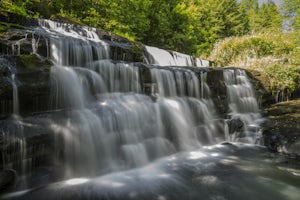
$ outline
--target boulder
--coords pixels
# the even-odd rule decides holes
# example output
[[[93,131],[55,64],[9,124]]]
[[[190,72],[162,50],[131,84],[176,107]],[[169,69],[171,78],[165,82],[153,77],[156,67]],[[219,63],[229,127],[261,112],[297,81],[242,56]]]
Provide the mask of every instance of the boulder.
[[[228,126],[229,130],[229,134],[232,134],[236,132],[241,132],[243,130],[244,126],[244,124],[242,120],[238,118],[232,118],[234,119],[230,119],[226,120],[226,122]]]

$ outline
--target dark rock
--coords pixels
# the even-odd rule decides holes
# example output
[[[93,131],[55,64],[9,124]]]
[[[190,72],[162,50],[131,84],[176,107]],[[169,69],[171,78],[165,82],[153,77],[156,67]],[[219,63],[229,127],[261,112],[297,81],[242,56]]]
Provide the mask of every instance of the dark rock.
[[[18,90],[20,113],[23,114],[27,113],[38,112],[48,110],[50,95],[51,86],[50,85],[50,68],[51,64],[49,61],[40,59],[34,54],[29,55],[13,56],[5,56],[1,58],[3,62],[0,63],[0,83],[0,105],[0,117],[8,116],[12,113],[13,99],[13,91],[11,75],[13,72],[15,75],[15,79]]]
[[[281,152],[288,153],[295,153],[300,155],[299,147],[300,129],[300,123],[299,125],[300,117],[300,100],[291,100],[293,101],[284,102],[277,104],[270,105],[269,107],[265,108],[263,113],[265,117],[268,117],[269,119],[267,130],[264,134],[265,145],[269,147],[273,150],[277,150]]]
[[[282,140],[283,136],[277,133],[273,133],[268,130],[264,130],[262,133],[262,135],[263,145],[267,147],[268,149],[272,151],[277,152],[282,144]]]
[[[108,42],[110,45],[110,57],[112,60],[116,60],[134,62],[141,62],[143,61],[143,57],[141,49],[141,46],[134,44],[127,43],[123,44],[118,43],[114,42]]]
[[[299,122],[300,118],[300,100],[292,100],[294,101],[290,101],[272,105],[267,108],[264,109],[264,116],[271,118],[270,119],[270,126],[272,127],[271,131],[276,132],[283,134],[288,133],[293,135],[291,136],[299,136],[300,132],[300,126]]]
[[[232,143],[228,142],[222,142],[221,145],[228,146],[234,146]]]
[[[212,94],[211,95],[211,96],[218,111],[222,117],[226,118],[226,116],[229,110],[228,105],[227,93],[227,89],[224,81],[223,70],[225,70],[221,68],[217,68],[208,72],[207,73],[207,83],[210,88]]]
[[[54,136],[53,131],[49,128],[50,122],[48,118],[52,116],[49,114],[45,114],[43,115],[37,115],[20,119],[14,118],[14,117],[5,119],[0,121],[0,126],[3,134],[0,141],[1,156],[1,160],[5,161],[5,163],[2,163],[1,167],[11,169],[18,171],[18,174],[26,173],[27,172],[38,167],[50,165],[50,163],[53,164],[54,151]],[[21,149],[20,141],[23,140],[26,144],[26,149]]]
[[[15,27],[17,25],[29,27],[32,26],[37,26],[38,24],[37,20],[32,18],[31,18],[16,14],[5,11],[6,12],[2,11],[0,13],[0,21],[2,22],[11,23],[9,24],[14,24]]]
[[[228,125],[229,130],[229,134],[232,134],[236,132],[241,132],[244,127],[244,124],[242,120],[238,118],[232,118],[234,119],[230,119],[226,120],[226,122]]]
[[[16,182],[17,175],[15,170],[9,169],[10,170],[5,170],[1,172],[0,173],[0,193],[2,192],[6,192],[13,188],[15,186]]]

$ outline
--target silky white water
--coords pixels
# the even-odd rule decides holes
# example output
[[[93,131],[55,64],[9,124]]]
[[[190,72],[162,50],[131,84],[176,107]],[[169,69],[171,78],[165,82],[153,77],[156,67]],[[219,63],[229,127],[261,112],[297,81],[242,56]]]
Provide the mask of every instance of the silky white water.
[[[229,104],[230,113],[229,114],[231,119],[240,119],[244,123],[245,127],[244,131],[245,135],[242,140],[246,140],[247,142],[254,143],[261,133],[255,132],[257,133],[249,132],[247,131],[247,127],[256,126],[256,120],[261,118],[261,114],[259,112],[259,108],[257,100],[255,96],[254,91],[245,71],[239,70],[227,69],[229,70],[224,70],[224,76],[225,82],[227,89],[227,96]],[[239,133],[235,133],[228,139],[233,141],[240,140],[238,136]]]
[[[200,59],[201,58],[193,58],[192,56],[185,54],[173,51],[169,51],[150,46],[145,46],[146,55],[144,57],[146,63],[161,66],[179,66],[183,67],[187,66],[192,67],[209,67],[209,61]]]
[[[51,70],[52,91],[51,104],[53,109],[68,109],[63,120],[52,120],[51,129],[55,132],[57,149],[63,154],[65,174],[68,178],[80,174],[100,174],[109,171],[116,171],[144,165],[158,158],[180,151],[185,151],[198,148],[205,144],[215,144],[225,140],[225,121],[218,119],[214,105],[210,97],[210,90],[206,82],[206,76],[204,71],[199,77],[194,71],[187,69],[150,67],[151,83],[156,87],[152,97],[142,94],[142,88],[140,66],[133,63],[118,62],[109,60],[109,46],[98,37],[96,29],[43,20],[39,23],[43,29],[37,31],[44,31],[50,36],[49,47],[49,54],[54,64]],[[205,63],[190,56],[176,52],[170,52],[153,47],[145,46],[148,56],[148,63],[169,66],[193,66]],[[241,75],[233,75],[224,72],[225,80],[229,88],[229,80],[238,79],[237,87],[247,83]],[[235,94],[229,89],[230,99],[230,108],[235,115],[240,114],[232,106],[241,105],[234,100],[244,94]],[[246,98],[253,98],[250,93]],[[253,111],[245,110],[246,114]]]

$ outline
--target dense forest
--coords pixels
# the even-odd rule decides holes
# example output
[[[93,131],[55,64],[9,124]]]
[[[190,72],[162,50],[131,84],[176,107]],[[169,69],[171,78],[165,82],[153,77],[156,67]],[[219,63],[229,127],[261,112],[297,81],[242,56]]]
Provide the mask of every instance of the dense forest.
[[[21,0],[1,0],[0,6],[2,10],[7,10],[16,13],[33,17],[48,18],[53,18],[58,15],[68,17],[78,22],[113,32],[137,41],[167,49],[171,49],[198,56],[209,53],[213,48],[214,43],[219,40],[227,37],[251,34],[268,30],[277,31],[281,31],[283,26],[284,29],[300,30],[300,15],[299,0],[285,0],[282,9],[278,8],[273,1],[269,0],[265,3],[259,6],[258,0],[243,0],[239,1],[233,0],[131,0],[91,0],[87,1],[79,0]],[[281,25],[285,22],[284,26]]]
[[[266,1],[262,4],[255,0],[126,0],[91,0],[87,1],[79,0],[1,0],[0,9],[27,16],[43,18],[56,19],[66,18],[73,22],[87,25],[110,31],[135,41],[150,45],[211,59],[223,65],[231,65],[257,69],[264,71],[273,89],[293,91],[296,87],[299,71],[300,59],[299,40],[300,24],[300,0],[284,0],[280,8],[271,0]]]

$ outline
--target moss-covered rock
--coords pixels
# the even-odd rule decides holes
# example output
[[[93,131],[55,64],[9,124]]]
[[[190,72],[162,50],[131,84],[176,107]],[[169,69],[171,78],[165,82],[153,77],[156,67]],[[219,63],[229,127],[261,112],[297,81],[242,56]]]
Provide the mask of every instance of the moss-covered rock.
[[[271,86],[269,80],[269,79],[265,74],[260,71],[256,70],[247,70],[247,74],[250,79],[251,82],[260,102],[259,102],[262,107],[267,106],[271,104],[276,103],[275,97],[274,97]]]
[[[273,122],[272,124],[274,125],[272,129],[274,131],[282,133],[290,132],[298,136],[300,136],[300,99],[296,100],[293,100],[272,105],[271,106],[264,109],[264,114],[270,118]]]
[[[23,26],[29,27],[32,26],[37,26],[38,24],[37,20],[32,18],[26,17],[25,16],[13,13],[1,10],[0,11],[0,22],[3,23],[8,23],[15,27],[16,26],[20,27]]]
[[[265,108],[263,113],[266,118],[267,116],[270,120],[269,129],[268,127],[269,132],[267,133],[267,137],[271,136],[271,134],[280,135],[280,140],[277,141],[278,150],[289,153],[293,153],[300,154],[300,146],[296,147],[299,142],[300,145],[300,98],[296,100],[293,100],[276,104],[270,105],[269,107]]]

